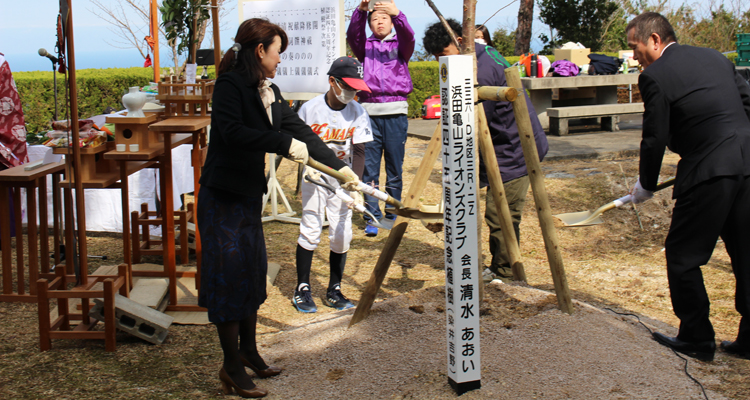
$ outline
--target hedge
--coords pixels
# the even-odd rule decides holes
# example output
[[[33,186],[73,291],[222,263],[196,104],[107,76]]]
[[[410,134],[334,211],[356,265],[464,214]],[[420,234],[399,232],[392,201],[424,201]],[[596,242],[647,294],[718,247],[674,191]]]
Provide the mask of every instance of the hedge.
[[[86,69],[77,71],[79,118],[86,118],[93,115],[101,114],[106,107],[111,106],[121,109],[121,98],[130,86],[145,86],[153,79],[152,68],[135,67],[123,69]],[[53,80],[52,71],[14,72],[13,75],[22,101],[28,133],[35,133],[48,130],[54,114]],[[408,99],[409,108],[408,115],[411,118],[421,117],[421,108],[425,99],[433,95],[439,94],[438,69],[438,61],[424,61],[422,62],[411,62],[409,66],[414,88]],[[58,74],[58,101],[60,113],[59,118],[65,119],[64,111],[66,85],[62,74]],[[505,57],[512,64],[519,61],[519,56]],[[207,71],[210,78],[215,77],[214,67],[210,66]],[[738,53],[730,53],[726,56],[732,61]],[[554,63],[554,57],[548,55],[549,60]],[[604,53],[611,56],[617,56],[617,53]]]
[[[133,67],[134,68],[88,69],[76,70],[76,77],[78,92],[77,96],[78,112],[79,118],[87,118],[94,115],[102,114],[105,108],[111,106],[118,109],[122,108],[121,99],[131,86],[144,86],[153,80],[153,70],[149,68]],[[32,72],[14,72],[13,75],[22,103],[27,130],[30,133],[44,132],[50,129],[50,123],[54,118],[54,90],[53,71],[34,71]],[[67,83],[63,74],[57,73],[58,109],[58,119],[65,119]],[[212,67],[208,67],[209,77],[214,76]]]

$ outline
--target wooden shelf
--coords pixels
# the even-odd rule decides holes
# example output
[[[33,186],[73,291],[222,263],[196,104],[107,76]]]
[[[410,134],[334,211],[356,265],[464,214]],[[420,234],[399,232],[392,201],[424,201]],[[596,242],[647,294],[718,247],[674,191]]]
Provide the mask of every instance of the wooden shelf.
[[[29,171],[24,170],[24,166],[22,165],[0,171],[0,181],[7,182],[17,182],[32,181],[38,178],[65,169],[65,161],[56,162],[47,164]]]
[[[97,174],[94,178],[82,181],[82,186],[84,189],[103,188],[108,188],[120,180],[120,173],[119,168],[110,172]],[[137,161],[135,162],[130,162],[126,164],[127,171],[127,175],[130,175],[142,169],[154,166],[157,161]],[[67,188],[73,188],[69,179],[61,180],[61,186]]]
[[[108,141],[98,146],[92,147],[84,147],[80,148],[80,154],[85,155],[93,154],[97,154],[101,153],[115,149],[115,141]],[[52,147],[53,154],[73,155],[72,147]]]
[[[206,127],[211,123],[211,117],[173,117],[150,125],[149,128],[152,131],[164,133],[180,133],[193,132]]]
[[[144,117],[131,117],[118,115],[108,116],[106,118],[106,123],[123,124],[148,124],[156,121],[158,113],[153,113],[145,112],[146,116]]]
[[[151,146],[145,149],[141,149],[137,152],[131,152],[127,151],[123,152],[114,151],[110,151],[104,154],[104,159],[122,161],[144,161],[151,160],[160,155],[164,152],[163,142]],[[192,134],[173,134],[172,139],[172,149],[182,144],[191,143],[192,139]]]

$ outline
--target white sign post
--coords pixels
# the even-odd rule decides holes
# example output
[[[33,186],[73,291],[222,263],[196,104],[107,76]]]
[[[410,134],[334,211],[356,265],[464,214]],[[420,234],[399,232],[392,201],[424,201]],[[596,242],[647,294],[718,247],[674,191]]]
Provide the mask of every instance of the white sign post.
[[[278,67],[276,77],[272,79],[282,91],[285,99],[308,100],[329,90],[327,73],[331,63],[337,58],[345,54],[344,0],[239,0],[239,8],[240,23],[249,18],[264,18],[284,29],[289,41],[286,51],[281,54],[281,62]]]
[[[450,384],[459,395],[481,387],[481,381],[478,286],[481,282],[478,265],[480,258],[477,249],[477,229],[479,209],[477,190],[478,175],[475,154],[477,147],[474,120],[474,93],[473,60],[472,56],[456,55],[439,58],[440,77],[443,174],[445,249],[448,377]]]

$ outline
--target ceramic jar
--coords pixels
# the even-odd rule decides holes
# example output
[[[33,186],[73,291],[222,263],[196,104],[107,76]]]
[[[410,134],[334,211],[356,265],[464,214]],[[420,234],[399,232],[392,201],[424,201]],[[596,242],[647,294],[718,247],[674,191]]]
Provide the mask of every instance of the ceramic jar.
[[[128,117],[146,117],[142,109],[146,102],[147,101],[146,94],[142,92],[140,92],[140,88],[136,86],[137,87],[130,87],[129,92],[124,95],[121,101],[128,111]]]

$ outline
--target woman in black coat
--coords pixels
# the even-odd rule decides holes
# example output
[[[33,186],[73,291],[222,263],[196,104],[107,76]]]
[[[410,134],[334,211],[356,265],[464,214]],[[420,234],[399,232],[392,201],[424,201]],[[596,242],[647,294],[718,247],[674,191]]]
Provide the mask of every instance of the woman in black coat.
[[[212,127],[208,154],[201,178],[197,209],[202,248],[201,288],[199,305],[208,309],[209,320],[216,325],[224,357],[223,365],[219,375],[225,394],[235,391],[242,397],[263,397],[268,393],[254,384],[244,367],[249,367],[261,378],[278,375],[282,369],[266,365],[257,350],[255,337],[258,307],[266,300],[267,259],[261,220],[263,194],[267,191],[264,167],[267,152],[285,155],[297,161],[306,162],[309,154],[317,160],[351,177],[357,177],[290,108],[277,87],[265,78],[274,78],[281,54],[287,47],[287,36],[280,27],[262,19],[248,19],[240,25],[232,48],[227,51],[221,62],[213,96]]]

